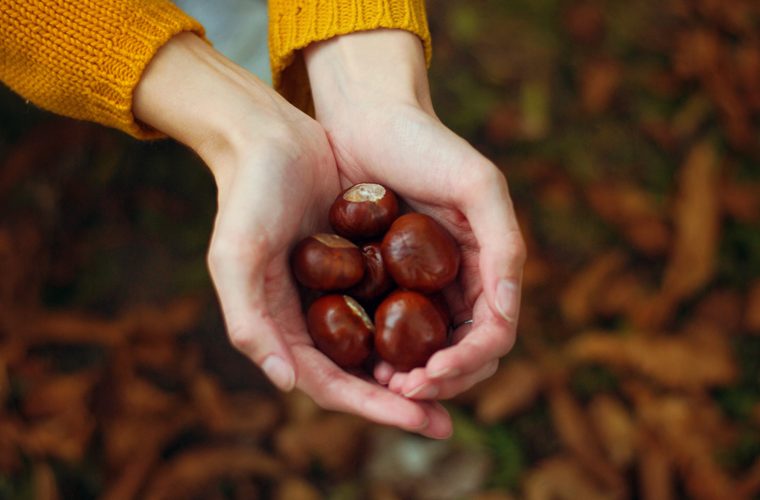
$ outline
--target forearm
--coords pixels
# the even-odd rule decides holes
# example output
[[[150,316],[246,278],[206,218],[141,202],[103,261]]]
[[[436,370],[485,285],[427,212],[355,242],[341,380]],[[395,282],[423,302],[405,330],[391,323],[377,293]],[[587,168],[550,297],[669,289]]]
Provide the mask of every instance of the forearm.
[[[328,114],[339,103],[344,106],[353,103],[374,103],[391,102],[419,106],[432,111],[423,47],[419,38],[411,33],[403,30],[376,30],[367,32],[360,32],[337,37],[330,40],[313,44],[306,48],[304,53],[317,113],[321,116]]]
[[[201,25],[183,13],[167,0],[83,0],[75,2],[44,0],[0,0],[0,79],[16,92],[42,108],[70,117],[93,121],[118,128],[140,138],[155,137],[157,133],[136,123],[132,111],[132,94],[145,68],[157,50],[176,34],[187,31],[203,34]]]

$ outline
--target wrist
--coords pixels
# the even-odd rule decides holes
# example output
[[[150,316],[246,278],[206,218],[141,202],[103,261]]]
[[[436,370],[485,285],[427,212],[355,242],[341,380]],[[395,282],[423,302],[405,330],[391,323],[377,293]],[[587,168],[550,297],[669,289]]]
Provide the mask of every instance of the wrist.
[[[399,104],[419,107],[431,113],[432,109],[423,47],[419,38],[410,31],[379,29],[338,36],[329,40],[312,44],[303,50],[317,116],[322,120],[333,113],[355,106]]]
[[[231,62],[194,34],[182,34],[175,37],[161,48],[146,69],[134,93],[133,112],[137,119],[157,129],[193,149],[202,157],[217,178],[221,169],[237,163],[234,159],[245,155],[253,145],[285,139],[291,135],[286,129],[311,119],[291,106],[258,78]]]

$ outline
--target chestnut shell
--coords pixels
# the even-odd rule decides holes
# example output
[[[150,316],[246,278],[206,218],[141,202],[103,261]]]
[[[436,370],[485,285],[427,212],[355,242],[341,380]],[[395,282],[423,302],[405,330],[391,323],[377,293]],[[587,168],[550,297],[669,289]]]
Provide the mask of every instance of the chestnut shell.
[[[414,291],[400,290],[392,293],[379,305],[375,315],[375,348],[380,357],[401,371],[408,371],[414,368],[424,366],[432,354],[447,345],[447,326],[438,309],[432,301],[423,295]]]
[[[397,197],[392,191],[379,184],[367,183],[360,183],[349,188],[336,198],[329,212],[329,222],[337,234],[353,240],[364,240],[382,236],[397,217],[399,211]]]
[[[401,287],[428,293],[439,291],[456,279],[461,259],[461,253],[456,242],[446,229],[428,215],[417,213],[409,213],[396,219],[384,237],[381,245],[382,253],[386,268],[396,283]]]
[[[364,257],[365,267],[364,275],[361,281],[347,292],[351,296],[365,302],[375,300],[390,290],[393,285],[391,278],[385,267],[382,255],[380,243],[369,243],[362,246],[362,252]]]
[[[364,273],[364,260],[361,250],[351,242],[335,234],[320,233],[305,238],[298,243],[292,252],[291,265],[295,277],[299,283],[308,288],[324,291],[347,289],[360,281]]]
[[[360,304],[350,297],[345,295],[326,295],[316,300],[310,307],[307,313],[307,326],[311,336],[318,349],[326,355],[338,365],[344,368],[357,368],[370,356],[372,348],[372,337],[375,330],[369,317]]]

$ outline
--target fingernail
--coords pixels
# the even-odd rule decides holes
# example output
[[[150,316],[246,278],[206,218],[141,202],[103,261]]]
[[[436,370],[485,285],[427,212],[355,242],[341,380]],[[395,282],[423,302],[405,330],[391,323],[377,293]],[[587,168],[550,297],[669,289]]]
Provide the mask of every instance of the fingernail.
[[[430,375],[431,378],[452,378],[457,376],[461,373],[459,369],[454,367],[446,367],[433,372]]]
[[[280,389],[286,392],[292,390],[295,384],[295,375],[292,367],[288,364],[280,357],[276,355],[269,355],[260,366],[270,380]]]
[[[404,394],[405,397],[410,398],[414,397],[417,399],[434,399],[438,395],[439,389],[434,385],[425,384],[421,384],[421,385]]]
[[[422,423],[418,426],[411,429],[417,431],[426,429],[429,425],[430,422],[428,418],[426,416]]]
[[[518,287],[515,281],[503,279],[497,283],[496,298],[496,305],[499,312],[506,321],[514,323],[518,313],[518,304],[519,300],[518,291]]]

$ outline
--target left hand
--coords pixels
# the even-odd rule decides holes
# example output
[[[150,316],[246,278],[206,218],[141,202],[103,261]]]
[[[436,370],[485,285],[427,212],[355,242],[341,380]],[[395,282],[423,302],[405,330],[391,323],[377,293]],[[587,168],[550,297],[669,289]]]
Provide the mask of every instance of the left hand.
[[[496,166],[441,123],[433,113],[421,43],[415,35],[399,30],[376,30],[345,35],[306,47],[305,56],[318,120],[327,132],[337,164],[343,189],[357,182],[377,182],[391,188],[415,210],[430,215],[450,231],[462,249],[462,263],[457,282],[443,290],[456,326],[462,324],[454,333],[452,346],[435,353],[424,367],[401,374],[383,362],[375,369],[375,377],[392,390],[414,399],[446,399],[454,396],[495,373],[500,358],[510,350],[515,340],[525,249],[508,191],[506,179]]]

